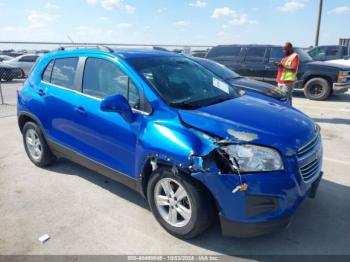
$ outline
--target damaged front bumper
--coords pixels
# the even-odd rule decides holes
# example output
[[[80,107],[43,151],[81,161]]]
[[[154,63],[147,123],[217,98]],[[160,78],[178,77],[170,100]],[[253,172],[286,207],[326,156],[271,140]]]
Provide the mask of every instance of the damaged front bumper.
[[[219,212],[223,236],[243,237],[252,237],[267,234],[282,229],[288,225],[296,209],[307,196],[314,197],[319,183],[322,177],[322,171],[307,183],[304,182],[297,168],[292,168],[297,166],[296,161],[290,158],[284,171],[247,174],[242,175],[243,182],[249,185],[248,189],[244,191],[233,192],[233,190],[240,183],[239,176],[234,174],[219,174],[204,172],[192,173],[192,176],[203,183],[209,190],[216,200]]]

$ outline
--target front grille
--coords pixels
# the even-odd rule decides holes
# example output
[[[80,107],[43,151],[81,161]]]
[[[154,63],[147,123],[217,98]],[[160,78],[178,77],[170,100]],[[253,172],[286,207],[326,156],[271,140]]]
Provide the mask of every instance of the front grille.
[[[297,154],[298,158],[298,159],[302,159],[303,157],[307,155],[315,149],[318,145],[319,140],[320,140],[318,135],[309,142],[303,146],[299,149]]]
[[[300,174],[305,183],[310,181],[314,179],[313,178],[319,175],[321,171],[322,159],[322,146],[321,139],[320,135],[318,135],[310,141],[299,149],[297,155],[299,166],[299,167]]]
[[[345,77],[346,81],[346,82],[350,81],[350,71],[348,71]]]
[[[300,168],[300,172],[304,181],[306,182],[310,181],[313,177],[318,175],[320,172],[320,167],[321,159],[319,158],[317,158],[315,159],[309,163],[301,167]]]

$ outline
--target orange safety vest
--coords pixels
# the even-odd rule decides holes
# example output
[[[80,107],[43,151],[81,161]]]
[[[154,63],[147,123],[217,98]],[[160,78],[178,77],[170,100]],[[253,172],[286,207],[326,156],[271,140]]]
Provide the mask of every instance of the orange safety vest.
[[[285,81],[296,81],[297,79],[297,70],[294,71],[289,69],[284,68],[282,72],[280,80]],[[290,67],[292,65],[293,61],[298,55],[297,53],[294,53],[285,58],[281,61],[282,65],[286,67]]]

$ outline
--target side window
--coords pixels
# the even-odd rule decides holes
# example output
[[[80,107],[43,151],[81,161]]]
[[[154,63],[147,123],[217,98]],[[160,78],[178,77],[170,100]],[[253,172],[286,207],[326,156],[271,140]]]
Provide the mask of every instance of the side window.
[[[53,67],[51,79],[51,83],[57,85],[67,88],[72,89],[76,89],[74,86],[76,71],[79,58],[59,58],[61,59],[56,59]]]
[[[270,62],[274,62],[274,61],[278,62],[282,60],[284,56],[284,52],[283,52],[282,48],[278,47],[275,47],[271,48],[270,56],[269,61]]]
[[[207,55],[208,58],[223,57],[231,57],[229,58],[235,57],[239,57],[241,51],[241,47],[237,46],[221,46],[213,48]]]
[[[20,61],[18,62],[31,62],[33,63],[37,60],[38,56],[31,56],[27,55],[29,56],[24,56],[18,60]]]
[[[350,55],[349,53],[350,53],[349,47],[350,49],[350,47],[344,46],[342,46],[342,54],[343,56],[347,56]]]
[[[262,47],[251,47],[253,48],[248,48],[245,59],[246,62],[262,62],[264,61],[266,48]]]
[[[102,98],[113,95],[123,95],[129,102],[131,107],[135,109],[140,109],[140,96],[137,88],[128,76],[121,71],[118,66],[113,63],[103,59],[95,58],[88,58],[85,65],[83,81],[83,91],[84,93],[95,97]]]
[[[326,56],[338,56],[339,54],[339,50],[338,46],[334,47],[328,47],[326,51]]]
[[[54,63],[54,60],[52,60],[47,66],[45,70],[42,75],[42,80],[46,82],[50,83],[51,79],[51,76]]]
[[[310,52],[310,56],[312,56],[312,58],[316,59],[320,59],[324,57],[326,54],[326,48],[324,47],[318,47],[320,48],[316,48],[311,51]]]
[[[108,96],[119,94],[127,98],[128,84],[128,77],[113,63],[103,59],[93,58],[88,58],[85,65],[83,81],[83,93],[96,97],[101,98]]]

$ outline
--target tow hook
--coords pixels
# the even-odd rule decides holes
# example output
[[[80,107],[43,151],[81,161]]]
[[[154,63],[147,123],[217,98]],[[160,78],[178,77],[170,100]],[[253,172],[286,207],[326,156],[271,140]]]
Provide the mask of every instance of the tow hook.
[[[234,194],[240,191],[241,192],[247,191],[248,187],[248,185],[247,183],[243,183],[241,173],[240,175],[239,165],[237,159],[233,157],[230,157],[230,160],[232,168],[236,171],[239,177],[240,185],[237,185],[232,191],[233,195]]]

